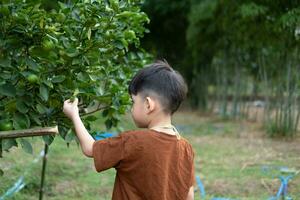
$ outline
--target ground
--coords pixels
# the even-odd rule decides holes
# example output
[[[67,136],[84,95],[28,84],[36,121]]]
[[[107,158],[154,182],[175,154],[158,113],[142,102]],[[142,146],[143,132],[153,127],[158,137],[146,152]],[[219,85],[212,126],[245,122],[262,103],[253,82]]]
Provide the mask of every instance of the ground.
[[[205,188],[206,199],[213,197],[225,197],[234,199],[253,200],[265,200],[275,195],[280,185],[279,177],[282,166],[291,169],[300,170],[300,151],[299,138],[287,139],[274,139],[267,137],[259,122],[222,120],[214,116],[206,116],[192,111],[182,111],[174,116],[174,121],[182,135],[190,141],[196,153],[195,163],[197,176],[199,176]],[[74,143],[67,147],[63,140],[58,137],[50,147],[48,159],[44,200],[103,199],[101,200],[111,199],[115,172],[113,168],[101,174],[94,172],[93,160],[83,156],[78,146]],[[41,168],[41,159],[36,163],[32,162],[43,148],[41,139],[34,138],[34,154],[30,155],[17,148],[13,149],[10,153],[4,153],[4,158],[0,158],[0,168],[4,169],[5,174],[0,179],[0,195],[4,193],[21,175],[25,176],[26,187],[14,195],[12,199],[29,200],[38,198]],[[289,182],[289,195],[296,199],[300,199],[300,173]],[[125,116],[122,125],[125,130],[135,128],[129,116]],[[95,130],[103,130],[102,119],[94,123]],[[199,190],[195,184],[195,199],[201,199]]]

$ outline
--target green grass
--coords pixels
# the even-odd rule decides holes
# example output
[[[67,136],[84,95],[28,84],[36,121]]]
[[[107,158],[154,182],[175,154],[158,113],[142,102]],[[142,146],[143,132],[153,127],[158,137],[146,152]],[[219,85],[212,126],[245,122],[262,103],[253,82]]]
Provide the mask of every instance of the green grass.
[[[213,197],[224,197],[249,200],[265,200],[275,195],[280,183],[278,179],[279,171],[276,167],[285,166],[292,168],[300,169],[300,153],[299,137],[289,141],[266,138],[258,124],[234,121],[223,121],[213,117],[204,117],[192,112],[181,112],[175,115],[174,120],[180,131],[193,145],[196,155],[195,163],[196,169],[196,175],[200,176],[204,184],[208,198]],[[99,174],[94,171],[93,160],[83,156],[79,147],[74,143],[67,147],[63,140],[57,137],[49,150],[45,184],[45,200],[94,199],[111,199],[115,173],[114,168]],[[2,194],[25,172],[26,187],[10,199],[22,200],[38,199],[39,187],[42,162],[34,163],[32,161],[44,147],[41,139],[33,138],[34,148],[34,154],[32,155],[23,152],[20,148],[14,149],[9,153],[4,153],[4,158],[0,158],[0,168],[4,169],[5,174],[0,179],[0,194]],[[295,199],[300,199],[300,174],[289,183],[289,194]],[[135,128],[130,117],[126,116],[121,124],[124,130]],[[93,130],[104,130],[103,120],[100,119],[93,124]],[[198,189],[195,193],[195,199],[200,199]],[[263,166],[268,166],[270,170],[263,172]]]

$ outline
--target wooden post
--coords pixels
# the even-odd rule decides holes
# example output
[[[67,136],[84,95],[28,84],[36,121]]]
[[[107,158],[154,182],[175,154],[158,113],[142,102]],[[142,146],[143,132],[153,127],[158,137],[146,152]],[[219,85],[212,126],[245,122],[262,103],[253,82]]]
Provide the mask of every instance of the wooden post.
[[[18,130],[8,131],[4,131],[0,132],[0,156],[1,158],[2,143],[2,139],[6,139],[24,137],[42,136],[47,135],[54,135],[58,133],[58,127],[56,126],[54,127],[34,128],[30,129]],[[45,175],[47,160],[47,155],[49,147],[46,143],[44,149],[43,162],[41,176],[40,188],[39,195],[39,200],[42,200],[43,196],[44,186],[45,179]]]
[[[2,158],[2,139],[0,139],[0,158]]]
[[[46,143],[44,149],[43,162],[41,176],[40,190],[39,193],[39,200],[42,200],[43,198],[44,187],[45,175],[47,160],[47,155],[49,146]]]

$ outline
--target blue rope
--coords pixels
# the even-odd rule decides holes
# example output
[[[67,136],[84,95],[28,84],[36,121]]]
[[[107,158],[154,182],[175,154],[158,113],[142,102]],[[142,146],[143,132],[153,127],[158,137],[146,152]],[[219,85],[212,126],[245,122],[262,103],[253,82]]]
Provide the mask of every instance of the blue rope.
[[[107,132],[96,132],[96,135],[93,136],[95,140],[101,140],[106,139],[112,137],[113,137],[117,134],[115,132],[111,133]]]
[[[13,194],[18,192],[25,186],[24,177],[25,176],[21,176],[14,184],[11,188],[8,189],[4,195],[0,197],[0,200],[4,200],[5,198],[13,196]]]
[[[0,195],[0,200],[3,200],[9,197],[11,197],[16,193],[23,189],[26,184],[24,180],[24,176],[28,173],[28,168],[23,174],[23,175],[19,177],[19,179],[15,182],[13,186],[8,189],[1,197]],[[100,140],[112,137],[116,135],[116,133],[110,133],[106,132],[102,133],[101,132],[97,132],[95,136],[94,135],[95,140]],[[44,151],[42,150],[38,156],[32,161],[32,163],[36,163],[38,162],[40,158],[44,156]]]
[[[196,181],[200,191],[200,197],[202,197],[204,199],[206,195],[204,187],[204,185],[203,185],[199,176],[196,176]]]
[[[298,174],[299,171],[294,170],[296,169],[291,169],[285,166],[278,167],[276,166],[263,166],[262,169],[263,173],[268,174],[272,172],[272,170],[275,170],[279,172],[280,173],[285,173],[289,175],[285,176],[278,176],[281,182],[280,186],[275,196],[270,197],[268,200],[278,200],[282,198],[280,197],[284,197],[285,199],[286,200],[291,200],[293,199],[289,196],[288,195],[288,181]],[[272,177],[275,178],[275,176]]]
[[[292,198],[288,196],[288,183],[290,179],[291,179],[299,173],[299,171],[294,170],[296,169],[291,169],[287,167],[283,166],[280,167],[276,166],[268,166],[264,165],[263,167],[262,165],[262,172],[266,174],[270,174],[273,170],[279,171],[277,172],[282,173],[289,174],[286,176],[279,176],[280,181],[281,183],[275,196],[270,197],[269,200],[278,200],[282,197],[284,197],[285,200],[292,200]],[[275,176],[272,177],[275,178]]]
[[[30,169],[28,169],[24,171],[23,175],[19,177],[17,181],[15,182],[13,186],[8,189],[1,197],[0,195],[0,200],[4,200],[6,198],[11,197],[16,193],[23,189],[26,184],[24,180],[25,175],[27,175],[27,174],[29,170]],[[32,163],[36,163],[38,162],[40,158],[44,156],[44,150],[42,150],[39,154],[32,162]]]
[[[279,200],[282,196],[285,197],[285,200],[292,200],[292,198],[286,195],[288,195],[288,181],[292,178],[294,177],[290,175],[291,176],[280,176],[279,178],[281,182],[281,184],[275,197],[270,197],[269,200]]]

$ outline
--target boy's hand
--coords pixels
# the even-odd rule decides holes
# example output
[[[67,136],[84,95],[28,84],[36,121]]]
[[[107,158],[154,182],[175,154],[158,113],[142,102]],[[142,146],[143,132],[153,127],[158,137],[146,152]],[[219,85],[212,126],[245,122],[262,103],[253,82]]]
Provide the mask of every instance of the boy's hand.
[[[66,116],[70,119],[72,120],[77,116],[79,116],[78,103],[78,98],[74,98],[74,101],[73,101],[69,99],[64,102],[63,111]]]

